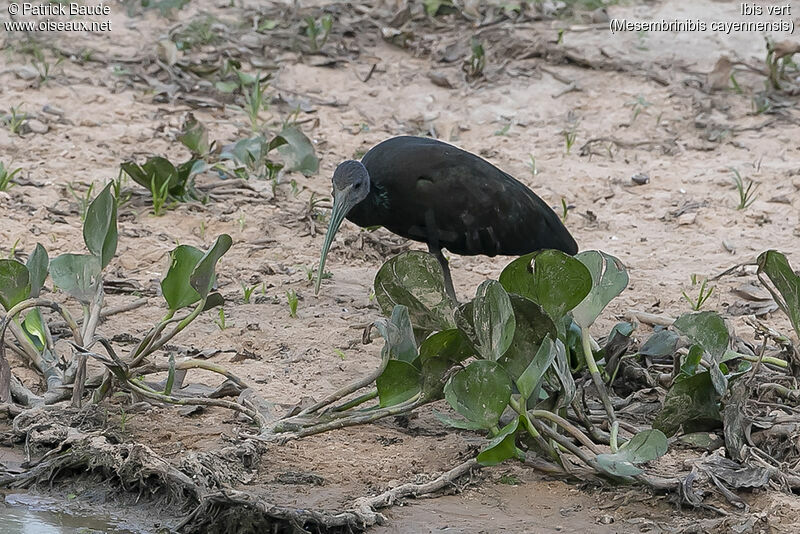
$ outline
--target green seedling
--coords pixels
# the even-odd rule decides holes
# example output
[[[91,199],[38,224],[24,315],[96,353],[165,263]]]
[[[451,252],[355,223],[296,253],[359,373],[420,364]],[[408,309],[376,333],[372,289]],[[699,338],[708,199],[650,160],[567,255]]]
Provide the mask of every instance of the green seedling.
[[[20,135],[22,125],[27,118],[27,113],[21,112],[20,107],[15,107],[11,106],[9,113],[5,118],[6,125],[11,133],[16,135]]]
[[[205,13],[197,16],[188,23],[179,29],[172,35],[172,39],[178,50],[188,50],[203,46],[216,44],[222,41],[222,37],[215,31],[214,26],[218,26],[222,23],[210,14]]]
[[[245,213],[241,213],[237,219],[238,226],[240,231],[244,231],[244,230],[246,226],[246,217]]]
[[[632,116],[630,122],[631,125],[640,114],[653,104],[649,103],[643,96],[639,95],[638,94],[635,100],[628,104],[632,109]]]
[[[771,99],[768,94],[764,93],[758,93],[752,97],[752,106],[754,113],[758,115],[772,112],[773,107],[773,103]]]
[[[260,73],[257,73],[255,81],[251,85],[249,91],[245,91],[245,105],[244,109],[247,114],[251,124],[251,128],[253,132],[259,132],[261,126],[260,113],[268,109],[268,101],[265,93],[268,86],[266,82],[266,78],[262,81]]]
[[[294,289],[290,289],[285,292],[289,308],[290,318],[296,318],[297,314],[298,300],[299,302],[298,296]]]
[[[249,304],[251,301],[251,297],[254,291],[258,286],[256,285],[251,286],[247,286],[243,283],[241,283],[243,294],[243,300],[245,304]]]
[[[567,218],[569,213],[568,206],[566,200],[562,197],[561,201],[561,205],[562,209],[561,216],[562,223],[566,223]]]
[[[151,181],[150,190],[152,198],[153,208],[153,215],[158,217],[164,214],[166,210],[166,204],[169,197],[169,180],[166,180],[159,184],[157,181],[155,176],[151,176]]]
[[[0,191],[7,191],[16,184],[11,180],[23,169],[19,168],[12,170],[6,167],[4,163],[0,161]]]
[[[31,63],[37,71],[39,76],[39,82],[45,85],[50,78],[52,69],[56,67],[62,63],[64,59],[63,57],[59,56],[54,65],[52,64],[45,58],[44,54],[40,48],[33,49],[34,58]]]
[[[277,185],[278,174],[283,168],[309,175],[317,172],[319,162],[312,143],[297,127],[291,126],[284,129],[270,140],[263,135],[242,139],[230,145],[223,147],[219,156],[219,161],[213,164],[214,169],[228,176],[243,179],[255,178],[271,181],[274,189]],[[279,153],[284,162],[278,162],[270,159],[270,154],[274,149]]]
[[[7,257],[8,259],[12,259],[16,256],[16,252],[19,244],[20,242],[20,238],[17,238],[13,244],[10,249]]]
[[[571,149],[575,142],[577,137],[577,132],[579,121],[575,119],[570,118],[568,127],[561,131],[565,141],[565,151],[567,155],[570,154]]]
[[[96,182],[92,182],[83,194],[79,194],[73,186],[73,183],[68,183],[66,187],[74,199],[78,204],[79,211],[81,222],[85,221],[88,208],[91,202],[92,194]]]
[[[538,175],[538,170],[535,156],[533,154],[529,154],[529,168],[531,173],[534,177]]]
[[[467,76],[472,79],[482,76],[485,67],[486,61],[485,51],[482,42],[474,38],[472,38],[470,42],[471,54],[464,66]]]
[[[736,210],[743,210],[747,208],[757,199],[758,195],[757,190],[760,184],[756,184],[753,180],[749,180],[747,186],[744,185],[742,177],[737,169],[731,168],[731,170],[734,174],[733,179],[739,198]]]
[[[176,167],[168,159],[158,156],[149,157],[142,166],[132,161],[127,161],[121,164],[121,169],[136,183],[148,190],[153,195],[154,205],[157,197],[160,204],[158,212],[164,207],[167,199],[182,202],[196,200],[205,201],[205,196],[195,189],[194,182],[196,175],[206,170],[208,166],[204,160],[193,158]]]
[[[218,317],[215,321],[215,323],[219,328],[220,330],[224,331],[227,327],[226,322],[226,318],[225,313],[223,308],[220,308],[218,312]]]
[[[200,239],[204,241],[206,236],[207,226],[205,220],[201,220],[198,228],[198,232]]]
[[[334,351],[337,356],[342,360],[344,361],[346,358],[346,354],[341,349],[335,348],[334,347]]]
[[[743,94],[743,91],[741,87],[736,78],[734,73],[731,73],[730,78],[730,79],[732,86],[733,91],[738,94]]]
[[[698,295],[694,300],[684,291],[682,293],[683,298],[690,304],[692,310],[699,311],[714,291],[714,286],[707,286],[707,279],[704,278],[700,283]],[[690,278],[692,286],[693,288],[698,284],[697,275],[693,273]]]
[[[306,26],[306,32],[312,52],[317,52],[325,45],[331,32],[333,19],[330,14],[327,14],[322,16],[319,20],[315,20],[313,17],[309,16],[305,18]]]
[[[494,132],[495,137],[496,136],[506,136],[508,133],[511,127],[511,123],[507,123],[503,128]]]
[[[133,193],[125,188],[127,184],[127,176],[121,168],[116,179],[112,181],[114,199],[118,210],[130,201]]]

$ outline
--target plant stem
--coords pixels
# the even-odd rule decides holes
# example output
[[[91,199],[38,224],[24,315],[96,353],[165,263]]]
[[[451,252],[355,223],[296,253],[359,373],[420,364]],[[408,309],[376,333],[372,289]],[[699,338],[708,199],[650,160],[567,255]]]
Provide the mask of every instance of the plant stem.
[[[618,453],[618,437],[619,425],[618,421],[614,421],[611,426],[610,437],[610,443],[611,453]]]
[[[606,389],[605,384],[601,376],[592,351],[588,326],[581,326],[581,337],[585,360],[593,381],[606,411],[609,417],[609,423],[612,424],[616,421],[614,410]]]
[[[383,372],[388,364],[390,354],[388,351],[382,351],[382,357],[380,365],[371,373],[356,381],[351,383],[329,395],[319,402],[299,412],[296,416],[302,416],[311,414],[369,385],[377,379]]]
[[[331,411],[336,412],[342,412],[359,405],[364,403],[377,397],[379,392],[375,389],[341,405],[333,408]]]
[[[273,441],[277,440],[286,441],[293,439],[297,439],[332,430],[374,422],[380,419],[409,412],[429,402],[420,398],[420,393],[410,399],[397,405],[347,417],[312,425],[284,435],[274,435],[285,432],[286,424],[291,422],[292,418],[280,421],[270,430],[272,435],[268,436],[262,433],[258,438],[264,440]]]
[[[531,410],[527,413],[534,419],[545,419],[556,424],[565,430],[579,442],[591,450],[595,454],[599,454],[600,451],[596,444],[586,435],[571,423],[557,414],[546,410]]]

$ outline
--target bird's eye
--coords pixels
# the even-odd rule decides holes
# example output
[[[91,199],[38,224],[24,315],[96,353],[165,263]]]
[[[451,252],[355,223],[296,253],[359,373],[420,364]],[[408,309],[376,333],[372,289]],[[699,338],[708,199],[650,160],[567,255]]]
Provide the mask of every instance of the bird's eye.
[[[361,184],[360,183],[356,183],[354,186],[355,190],[356,189],[360,188]]]

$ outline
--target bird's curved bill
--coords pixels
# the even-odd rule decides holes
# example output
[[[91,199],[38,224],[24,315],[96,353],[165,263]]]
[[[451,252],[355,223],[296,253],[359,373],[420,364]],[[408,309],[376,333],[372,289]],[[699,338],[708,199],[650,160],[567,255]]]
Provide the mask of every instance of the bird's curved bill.
[[[350,208],[346,200],[347,196],[345,191],[334,191],[334,198],[329,225],[323,242],[315,286],[315,295],[319,293],[326,258],[334,237]]]

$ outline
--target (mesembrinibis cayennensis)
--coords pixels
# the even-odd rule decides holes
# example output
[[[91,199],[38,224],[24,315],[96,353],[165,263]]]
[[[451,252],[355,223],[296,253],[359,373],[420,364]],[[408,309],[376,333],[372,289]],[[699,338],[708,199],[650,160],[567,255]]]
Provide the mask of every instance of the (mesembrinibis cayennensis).
[[[348,160],[338,165],[333,175],[333,206],[328,229],[323,243],[315,289],[318,294],[327,254],[334,237],[345,217],[360,227],[382,226],[403,237],[425,243],[442,266],[447,292],[455,298],[448,262],[442,253],[442,249],[461,255],[521,255],[541,249],[557,249],[569,254],[578,253],[577,244],[556,213],[528,187],[482,158],[444,142],[425,137],[399,136],[384,141],[369,150],[360,161]]]

